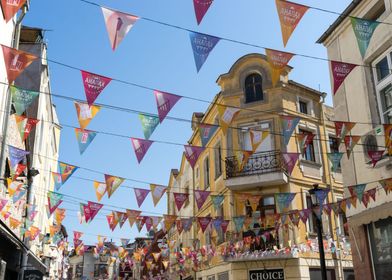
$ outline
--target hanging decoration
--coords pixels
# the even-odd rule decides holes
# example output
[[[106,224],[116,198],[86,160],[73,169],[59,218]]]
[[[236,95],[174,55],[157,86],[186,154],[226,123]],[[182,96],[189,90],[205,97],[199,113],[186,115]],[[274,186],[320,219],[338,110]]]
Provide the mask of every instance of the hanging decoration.
[[[82,70],[81,72],[85,93],[87,102],[89,106],[93,105],[93,104],[97,98],[100,94],[111,81],[113,79],[85,71]]]
[[[184,145],[185,152],[185,156],[192,168],[194,168],[195,165],[198,159],[201,154],[205,149],[204,147],[194,146],[188,145]]]
[[[12,181],[12,179],[8,178],[7,179],[7,188],[9,196],[12,197],[16,194],[15,193],[19,191],[24,185],[23,183],[16,181]]]
[[[15,169],[11,168],[10,169],[11,177],[14,182],[18,177],[22,175],[22,173],[26,170],[27,166],[24,164],[22,164],[20,163],[16,165]]]
[[[341,138],[339,139],[344,139],[347,135],[352,130],[355,125],[355,123],[351,122],[346,122],[336,121],[334,122],[335,126],[336,137]]]
[[[59,193],[49,191],[47,194],[48,200],[48,204],[49,216],[53,213],[62,202],[63,195]]]
[[[94,181],[93,184],[95,191],[98,202],[100,202],[102,198],[105,194],[107,191],[107,187],[106,183],[98,182],[99,181]]]
[[[35,127],[39,120],[31,118],[25,117],[27,116],[20,115],[14,114],[16,122],[20,135],[23,143],[26,140],[30,133]]]
[[[218,107],[219,120],[219,124],[221,128],[224,135],[226,135],[226,133],[231,124],[235,117],[239,114],[240,110],[239,108],[235,108],[227,106],[219,105],[217,105]]]
[[[329,160],[330,160],[332,164],[332,168],[331,171],[334,172],[338,172],[338,171],[340,167],[340,162],[344,154],[345,153],[339,152],[334,152],[330,153],[327,153],[327,156]]]
[[[280,79],[281,74],[283,73],[290,60],[291,60],[294,55],[293,53],[289,53],[271,49],[266,49],[266,53],[268,62],[271,70],[271,78],[273,87],[275,87],[277,83]]]
[[[75,132],[79,147],[80,154],[83,154],[84,152],[90,144],[94,139],[97,134],[96,132],[89,130],[84,130],[79,128],[75,128]]]
[[[333,80],[333,94],[335,95],[338,90],[346,78],[357,65],[355,64],[348,63],[336,61],[331,61],[331,69]]]
[[[194,56],[195,64],[196,64],[197,72],[199,72],[201,68],[206,61],[211,51],[213,50],[216,45],[220,40],[220,38],[205,34],[194,32],[190,32],[189,34],[192,47]]]
[[[188,193],[177,193],[173,192],[173,194],[176,206],[178,211],[180,211],[180,210],[184,204],[188,199],[189,195]]]
[[[287,173],[290,175],[291,175],[294,168],[296,164],[300,154],[298,153],[282,153],[282,156],[283,162],[286,168]]]
[[[87,205],[83,205],[83,209],[86,223],[92,222],[95,217],[103,206],[103,204],[98,203],[90,201],[89,202],[88,200]]]
[[[88,105],[87,103],[75,102],[75,106],[77,113],[79,124],[81,129],[85,129],[91,121],[101,109],[101,107],[96,105]]]
[[[205,231],[209,225],[212,219],[211,217],[197,217],[197,219],[203,234],[204,234]]]
[[[236,232],[241,232],[245,221],[245,216],[236,216],[238,217],[233,217],[233,219],[232,219],[234,223]]]
[[[140,112],[139,117],[140,121],[141,121],[144,137],[148,140],[158,125],[160,121],[158,117],[154,116],[153,116],[142,114]]]
[[[197,19],[197,23],[199,26],[203,18],[207,12],[214,0],[193,0],[194,7],[196,19]]]
[[[175,223],[175,222],[177,218],[177,216],[175,215],[164,215],[166,214],[163,215],[164,219],[164,226],[167,233]]]
[[[161,91],[156,90],[155,89],[154,94],[156,100],[158,112],[160,123],[162,123],[165,118],[170,111],[180,99],[182,97],[180,96],[169,93]]]
[[[128,219],[130,226],[131,227],[132,227],[138,217],[140,216],[141,212],[142,211],[136,210],[127,209],[126,211]]]
[[[350,186],[348,188],[350,192],[351,196],[353,196],[357,197],[359,201],[362,201],[364,193],[366,186],[366,184],[358,184],[360,185]]]
[[[385,146],[389,156],[391,156],[392,154],[392,124],[385,124],[383,125],[384,129],[385,141]]]
[[[252,148],[252,152],[255,152],[257,149],[270,134],[270,131],[268,130],[261,131],[255,130],[250,130],[250,136]]]
[[[212,201],[212,203],[214,207],[215,211],[218,211],[220,207],[224,200],[224,195],[220,194],[222,195],[212,195],[210,196]]]
[[[286,207],[287,209],[295,197],[296,193],[276,193],[275,196],[275,200],[277,204],[278,205],[280,210],[283,211]]]
[[[26,110],[36,99],[39,95],[39,92],[31,91],[22,89],[14,86],[9,86],[11,94],[12,102],[14,106],[17,115],[22,115]]]
[[[150,189],[153,200],[154,206],[155,208],[157,204],[158,204],[161,198],[166,191],[167,189],[167,187],[162,186],[154,184],[150,184]]]
[[[294,131],[300,120],[300,118],[299,117],[285,116],[281,116],[282,131],[283,135],[284,141],[285,146],[287,146]],[[276,0],[279,1],[281,0]]]
[[[64,184],[72,175],[78,168],[78,167],[73,165],[62,162],[59,162],[59,172],[61,176],[61,183]]]
[[[200,210],[204,204],[206,200],[209,196],[211,192],[210,191],[196,190],[194,192],[197,208],[198,206],[198,210]]]
[[[30,154],[30,152],[20,149],[10,145],[8,145],[9,154],[10,162],[10,167],[15,170],[15,167],[24,159],[26,155]]]
[[[354,148],[361,138],[360,136],[345,136],[344,138],[344,142],[346,149],[347,157],[349,158]]]
[[[105,174],[104,176],[105,178],[106,188],[108,195],[109,199],[113,194],[124,181],[126,179],[119,177]]]
[[[150,190],[135,188],[134,189],[134,190],[138,206],[140,208],[144,201],[147,195],[149,194]]]
[[[1,0],[1,5],[4,17],[4,20],[8,23],[26,3],[26,0]]]
[[[139,165],[142,160],[150,147],[153,143],[154,142],[150,140],[146,140],[138,138],[131,138],[132,145],[134,149]]]
[[[380,22],[371,20],[358,18],[354,17],[350,17],[353,30],[357,40],[358,45],[362,58],[364,58],[374,32]]]
[[[199,125],[198,123],[199,131],[199,135],[202,143],[202,147],[205,147],[209,141],[215,133],[218,130],[219,126],[215,125],[200,123]]]
[[[29,53],[19,50],[2,45],[1,45],[3,53],[4,58],[4,62],[6,69],[7,74],[8,84],[12,84],[15,80],[33,61],[37,59],[37,57]]]

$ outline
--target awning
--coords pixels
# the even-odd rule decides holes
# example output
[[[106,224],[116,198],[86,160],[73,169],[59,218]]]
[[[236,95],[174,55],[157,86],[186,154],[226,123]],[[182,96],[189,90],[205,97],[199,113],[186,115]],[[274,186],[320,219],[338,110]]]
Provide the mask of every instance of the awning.
[[[363,211],[348,218],[349,225],[353,227],[369,224],[373,222],[375,222],[381,219],[385,219],[391,216],[392,218],[392,202],[388,202],[383,204],[376,207],[367,209]]]
[[[29,255],[28,256],[28,266],[40,271],[42,274],[46,274],[47,270],[47,266],[34,254],[30,251]]]

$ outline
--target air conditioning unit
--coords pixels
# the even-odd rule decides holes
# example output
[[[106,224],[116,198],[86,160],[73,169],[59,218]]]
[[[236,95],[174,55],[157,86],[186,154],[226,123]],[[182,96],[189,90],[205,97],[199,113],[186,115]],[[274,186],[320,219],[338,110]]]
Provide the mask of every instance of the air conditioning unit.
[[[361,140],[362,146],[366,161],[370,163],[371,159],[368,155],[369,150],[370,151],[383,150],[385,146],[385,142],[384,129],[382,125],[379,125],[362,136]]]

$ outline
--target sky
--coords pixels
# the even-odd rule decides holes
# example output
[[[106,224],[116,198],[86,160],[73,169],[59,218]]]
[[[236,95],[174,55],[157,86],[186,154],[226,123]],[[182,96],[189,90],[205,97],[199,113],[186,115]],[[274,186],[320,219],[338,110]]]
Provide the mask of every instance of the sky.
[[[188,32],[140,19],[134,26],[116,50],[112,51],[100,8],[77,0],[58,1],[48,0],[31,1],[30,10],[22,24],[48,30],[45,34],[49,59],[102,75],[176,94],[211,101],[220,90],[216,82],[219,75],[227,72],[235,61],[249,53],[265,53],[262,49],[220,40],[201,70],[197,74]],[[215,0],[200,25],[196,23],[192,0],[123,0],[109,1],[91,0],[101,5],[135,15],[173,24],[199,32],[285,51],[326,58],[326,49],[315,42],[338,16],[311,9],[305,15],[292,36],[286,48],[283,47],[279,22],[274,0]],[[171,169],[180,167],[183,146],[154,143],[149,150],[142,162],[138,164],[129,138],[98,134],[82,156],[80,155],[74,130],[66,125],[79,126],[73,102],[53,97],[60,123],[64,125],[61,132],[60,161],[127,178],[167,185]],[[115,208],[105,206],[91,224],[80,225],[77,218],[78,202],[66,197],[61,207],[68,209],[64,222],[71,240],[73,230],[84,232],[83,240],[86,245],[96,244],[98,234],[107,236],[114,241],[124,238],[132,239],[146,235],[144,229],[140,234],[135,226],[131,229],[128,223],[111,233],[105,215]],[[153,93],[149,90],[112,81],[97,99],[98,103],[106,104],[156,114],[157,110]],[[290,63],[293,68],[289,77],[299,83],[328,93],[327,104],[332,105],[328,62],[295,56]],[[87,128],[93,130],[118,134],[126,136],[144,138],[141,125],[137,114],[103,108]],[[80,71],[49,62],[52,93],[85,100],[85,96]],[[104,175],[79,169],[61,188],[59,192],[84,200],[97,201],[92,182],[81,180],[75,176],[104,182]],[[158,126],[150,139],[186,144],[192,132],[190,123],[166,120]],[[100,203],[131,209],[138,209],[133,190],[125,187],[120,187],[109,200],[106,195]],[[193,112],[204,112],[209,104],[182,98],[168,115],[190,120]],[[297,0],[302,4],[338,12],[342,12],[351,0]],[[144,215],[158,215],[166,213],[166,194],[155,209],[149,194],[141,208]],[[149,189],[148,184],[125,181],[124,185]]]

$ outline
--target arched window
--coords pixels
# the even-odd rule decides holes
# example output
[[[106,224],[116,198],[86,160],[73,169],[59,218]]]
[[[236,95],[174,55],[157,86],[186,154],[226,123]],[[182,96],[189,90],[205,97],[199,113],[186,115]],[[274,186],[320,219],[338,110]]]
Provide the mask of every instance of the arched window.
[[[248,103],[256,101],[263,100],[262,78],[262,76],[258,74],[252,74],[248,76],[247,76],[245,80],[245,103]]]

